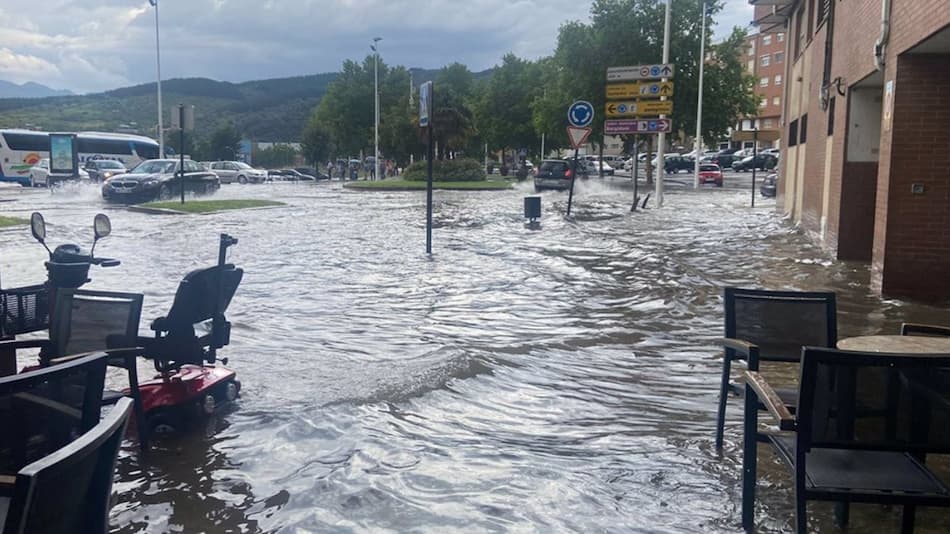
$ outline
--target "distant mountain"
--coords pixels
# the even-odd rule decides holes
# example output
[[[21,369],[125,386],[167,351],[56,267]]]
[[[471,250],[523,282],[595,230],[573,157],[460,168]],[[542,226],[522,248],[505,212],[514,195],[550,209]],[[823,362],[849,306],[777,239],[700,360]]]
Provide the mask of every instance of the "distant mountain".
[[[44,85],[32,82],[28,82],[21,85],[6,81],[0,80],[0,98],[41,98],[55,96],[65,96],[74,94],[70,91],[66,90],[55,90]]]
[[[337,77],[338,72],[234,83],[201,78],[170,79],[162,82],[165,127],[169,126],[171,110],[178,103],[195,105],[196,135],[205,138],[222,125],[231,122],[246,136],[255,141],[272,142],[297,142],[306,123],[331,82]],[[0,98],[0,128],[27,127],[50,131],[81,131],[88,130],[130,132],[155,137],[157,101],[155,83],[148,83],[94,94],[32,98]],[[415,85],[434,79],[439,70],[411,69]],[[491,70],[474,74],[477,79],[490,75]]]

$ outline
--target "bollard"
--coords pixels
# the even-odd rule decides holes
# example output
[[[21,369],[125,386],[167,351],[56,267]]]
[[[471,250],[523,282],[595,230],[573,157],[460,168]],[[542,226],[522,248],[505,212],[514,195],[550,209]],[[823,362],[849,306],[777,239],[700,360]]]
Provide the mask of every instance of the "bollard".
[[[524,199],[524,217],[534,224],[541,216],[541,196],[526,196]]]

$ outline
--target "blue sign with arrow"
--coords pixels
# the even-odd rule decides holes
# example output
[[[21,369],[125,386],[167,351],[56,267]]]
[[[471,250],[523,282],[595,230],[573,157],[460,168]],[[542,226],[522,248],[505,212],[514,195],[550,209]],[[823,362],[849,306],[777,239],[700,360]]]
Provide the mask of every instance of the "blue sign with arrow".
[[[580,128],[586,127],[592,123],[594,116],[594,108],[588,101],[575,101],[570,107],[568,111],[568,119],[570,124],[575,127]]]

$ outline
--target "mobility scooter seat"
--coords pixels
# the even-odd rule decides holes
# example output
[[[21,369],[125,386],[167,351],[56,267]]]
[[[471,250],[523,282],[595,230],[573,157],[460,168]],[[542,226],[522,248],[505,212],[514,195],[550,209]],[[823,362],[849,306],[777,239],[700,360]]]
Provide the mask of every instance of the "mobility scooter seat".
[[[224,319],[224,314],[243,277],[243,269],[237,268],[232,263],[192,271],[183,278],[177,290],[173,304],[167,316],[156,318],[150,327],[156,334],[156,338],[145,341],[146,357],[165,362],[174,367],[189,363],[201,365],[207,357],[205,347],[213,349],[221,348],[229,343],[229,325]],[[213,330],[215,339],[210,335],[196,336],[195,325],[209,320],[220,320],[221,324]],[[215,303],[215,295],[219,296]]]

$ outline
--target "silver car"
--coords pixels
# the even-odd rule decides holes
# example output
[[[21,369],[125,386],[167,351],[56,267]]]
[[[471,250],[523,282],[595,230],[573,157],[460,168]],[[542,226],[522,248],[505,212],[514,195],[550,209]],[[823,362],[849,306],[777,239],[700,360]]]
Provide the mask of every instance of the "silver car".
[[[246,163],[238,161],[219,161],[211,163],[210,170],[218,175],[221,183],[230,183],[237,182],[242,184],[249,183],[263,183],[267,178],[267,172],[264,170],[255,169]]]

